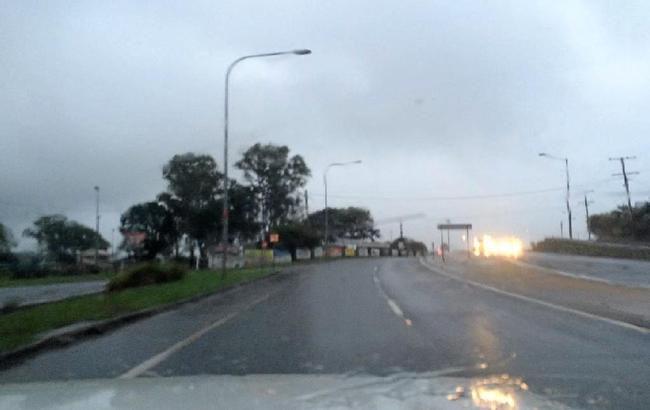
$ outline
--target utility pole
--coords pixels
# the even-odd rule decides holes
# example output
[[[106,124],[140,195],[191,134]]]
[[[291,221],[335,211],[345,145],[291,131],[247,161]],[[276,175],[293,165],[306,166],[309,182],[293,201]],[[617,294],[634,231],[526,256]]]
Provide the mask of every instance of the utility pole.
[[[563,235],[563,222],[561,219],[560,224],[561,238],[565,237]]]
[[[566,201],[567,205],[568,218],[569,238],[573,240],[572,221],[572,216],[570,204],[570,186],[568,158],[565,158],[566,182],[567,180],[566,187],[566,197],[567,197]]]
[[[400,239],[403,239],[403,223],[401,219],[399,223],[400,233]]]
[[[588,240],[591,240],[591,232],[589,218],[589,209],[588,205],[594,202],[587,199],[587,193],[585,193],[584,198],[584,202],[586,217],[586,224],[588,235]],[[592,192],[594,191],[590,191],[588,192]]]
[[[448,228],[447,233],[447,244],[448,250],[450,253],[450,231]],[[448,219],[446,220],[447,224],[449,224],[451,223],[450,219]]]
[[[620,173],[612,174],[612,176],[623,176],[624,181],[624,185],[626,192],[629,212],[632,216],[632,209],[631,198],[629,188],[629,184],[628,175],[636,175],[640,173],[636,172],[626,172],[625,160],[631,160],[637,158],[634,156],[627,156],[623,157],[610,157],[609,160],[612,161],[620,161],[622,172]]]
[[[98,263],[99,243],[99,223],[100,219],[99,212],[99,193],[100,189],[99,186],[95,186],[94,189],[96,192],[96,231],[95,246],[94,263],[96,267]]]

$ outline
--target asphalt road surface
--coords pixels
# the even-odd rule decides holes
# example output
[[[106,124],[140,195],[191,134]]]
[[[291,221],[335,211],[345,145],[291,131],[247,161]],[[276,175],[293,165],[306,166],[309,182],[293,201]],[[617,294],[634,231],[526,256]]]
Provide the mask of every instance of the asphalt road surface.
[[[646,287],[650,288],[650,261],[583,256],[533,252],[528,252],[522,257],[522,261],[534,265],[557,270],[571,274],[588,278],[635,287]]]
[[[233,291],[205,299],[61,349],[46,352],[0,371],[0,383],[71,379],[214,374],[360,374],[387,375],[402,372],[438,371],[450,376],[481,377],[504,374],[523,378],[532,392],[572,406],[585,408],[646,409],[650,399],[650,335],[646,332],[533,303],[446,277],[423,267],[416,258],[368,258],[337,261],[301,267],[294,273],[286,274]]]
[[[88,282],[83,282],[43,285],[31,286],[9,287],[0,288],[0,306],[14,302],[21,306],[42,303],[51,302],[71,297],[101,292],[104,288],[106,281],[90,281]]]

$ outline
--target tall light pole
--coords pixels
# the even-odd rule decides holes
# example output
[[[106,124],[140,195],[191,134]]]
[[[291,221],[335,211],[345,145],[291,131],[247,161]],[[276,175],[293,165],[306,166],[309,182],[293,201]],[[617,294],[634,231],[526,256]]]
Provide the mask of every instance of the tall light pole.
[[[115,228],[112,228],[111,235],[111,262],[113,261],[114,257],[114,244]]]
[[[586,225],[588,236],[588,240],[591,240],[591,231],[589,219],[589,204],[591,204],[595,201],[589,200],[588,199],[587,194],[595,192],[593,190],[589,190],[584,192],[584,201],[586,220]]]
[[[345,166],[355,164],[359,164],[363,162],[360,160],[354,160],[356,161],[340,162],[335,162],[328,165],[325,170],[323,175],[325,195],[325,234],[324,238],[325,252],[327,257],[327,246],[329,233],[328,220],[328,196],[327,173],[331,167],[340,166]]]
[[[546,153],[539,153],[538,155],[541,157],[545,157],[550,159],[564,161],[565,165],[566,175],[566,204],[568,216],[568,224],[569,238],[571,239],[573,238],[572,233],[572,216],[570,202],[570,184],[569,171],[568,158],[557,157]]]
[[[224,106],[224,183],[223,206],[223,219],[222,242],[223,249],[222,268],[222,276],[226,275],[228,240],[228,218],[229,220],[228,197],[228,129],[229,107],[229,80],[232,71],[237,64],[248,59],[270,57],[284,55],[306,55],[311,54],[311,50],[307,49],[297,49],[295,50],[255,54],[243,56],[233,61],[227,68],[225,79]]]
[[[99,212],[99,193],[100,189],[99,186],[95,186],[94,189],[96,192],[96,233],[95,244],[94,263],[96,267],[98,263],[99,240],[99,223],[100,219]]]

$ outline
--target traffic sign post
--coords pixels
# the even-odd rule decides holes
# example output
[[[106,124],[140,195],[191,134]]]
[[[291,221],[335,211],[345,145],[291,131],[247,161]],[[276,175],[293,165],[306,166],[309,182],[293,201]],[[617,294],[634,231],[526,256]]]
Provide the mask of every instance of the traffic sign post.
[[[444,255],[443,230],[447,230],[449,238],[449,230],[463,230],[466,232],[467,250],[467,254],[469,259],[471,252],[470,253],[469,236],[469,232],[472,228],[472,224],[459,224],[448,223],[444,224],[438,224],[436,228],[440,230],[441,236],[441,242],[442,258],[444,262]],[[449,242],[447,245],[449,250]]]
[[[270,233],[269,238],[269,242],[273,245],[271,246],[272,254],[272,268],[274,272],[275,270],[275,260],[274,245],[279,242],[279,234],[277,233]]]

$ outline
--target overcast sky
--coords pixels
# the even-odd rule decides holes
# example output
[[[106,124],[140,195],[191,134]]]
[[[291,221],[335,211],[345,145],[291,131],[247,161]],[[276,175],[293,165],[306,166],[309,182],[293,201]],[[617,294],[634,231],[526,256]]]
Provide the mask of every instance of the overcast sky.
[[[642,172],[630,182],[634,202],[650,196],[650,113],[650,3],[627,1],[343,1],[39,1],[0,1],[0,221],[10,226],[17,236],[38,215],[57,212],[94,227],[94,185],[101,186],[101,231],[108,240],[127,206],[154,198],[164,187],[160,168],[173,154],[191,151],[211,154],[223,165],[223,79],[228,62],[244,54],[310,47],[314,54],[244,62],[233,74],[231,94],[231,165],[248,146],[258,141],[288,145],[293,153],[303,154],[314,175],[308,184],[310,211],[323,207],[322,173],[329,162],[361,159],[364,164],[329,170],[330,206],[362,206],[370,209],[376,220],[423,212],[427,218],[405,222],[405,234],[430,243],[436,237],[435,224],[446,219],[474,224],[475,233],[515,234],[528,241],[559,233],[560,220],[564,219],[564,164],[536,156],[541,150],[570,159],[575,234],[586,237],[582,191],[594,189],[592,212],[609,210],[625,200],[621,179],[610,176],[621,169],[609,156],[637,155],[627,168]],[[386,239],[399,235],[396,223],[379,225]],[[30,243],[21,237],[22,248]]]

